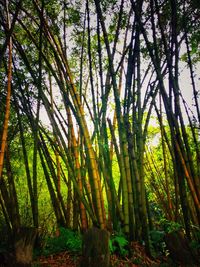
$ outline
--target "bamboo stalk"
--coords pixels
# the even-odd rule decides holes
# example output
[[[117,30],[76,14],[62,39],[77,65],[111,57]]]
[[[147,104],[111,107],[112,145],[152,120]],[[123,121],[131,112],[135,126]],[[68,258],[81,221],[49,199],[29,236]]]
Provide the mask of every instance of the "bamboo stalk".
[[[1,140],[0,155],[0,181],[2,175],[4,159],[5,151],[7,141],[8,131],[8,127],[10,112],[11,91],[12,75],[12,38],[10,35],[8,43],[8,65],[7,84],[7,92],[6,101],[5,114],[3,127],[3,131]],[[10,18],[8,6],[8,0],[5,1],[6,6],[7,24],[8,30],[9,30],[11,26],[10,22]]]

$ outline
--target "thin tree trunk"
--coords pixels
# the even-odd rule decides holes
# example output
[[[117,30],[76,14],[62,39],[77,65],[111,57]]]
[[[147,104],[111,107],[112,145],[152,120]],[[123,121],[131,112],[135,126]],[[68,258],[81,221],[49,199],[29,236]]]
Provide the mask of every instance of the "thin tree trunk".
[[[12,38],[10,35],[8,43],[8,64],[7,83],[7,92],[5,110],[5,115],[4,119],[3,130],[1,139],[0,150],[0,180],[1,180],[3,168],[4,158],[5,150],[7,141],[8,131],[8,125],[10,113],[11,92],[12,74]],[[5,6],[7,18],[7,25],[9,31],[11,26],[10,22],[10,18],[8,4],[8,0],[5,1],[6,8]]]

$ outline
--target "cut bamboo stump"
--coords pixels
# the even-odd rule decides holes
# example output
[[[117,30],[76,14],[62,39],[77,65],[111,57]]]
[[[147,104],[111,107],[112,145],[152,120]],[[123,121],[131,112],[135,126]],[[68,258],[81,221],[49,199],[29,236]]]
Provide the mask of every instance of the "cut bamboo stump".
[[[26,227],[18,229],[17,233],[15,233],[14,244],[15,254],[16,266],[30,266],[32,261],[33,255],[33,249],[37,233],[37,231],[35,228],[31,228]]]
[[[168,233],[165,237],[165,241],[171,257],[176,261],[177,261],[183,264],[191,264],[196,260],[194,255],[193,255],[190,247],[189,244],[184,235],[182,232],[176,231],[178,232]]]
[[[81,263],[81,267],[92,267],[96,266],[101,267],[108,267],[110,266],[110,262],[109,241],[109,233],[108,231],[99,229],[95,227],[93,227],[90,229],[84,234],[83,239],[83,255]]]

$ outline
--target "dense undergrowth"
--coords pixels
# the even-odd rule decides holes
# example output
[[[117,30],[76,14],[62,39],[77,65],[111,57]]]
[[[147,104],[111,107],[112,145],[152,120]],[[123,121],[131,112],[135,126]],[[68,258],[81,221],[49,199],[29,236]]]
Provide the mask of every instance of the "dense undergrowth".
[[[69,251],[78,253],[81,252],[82,242],[82,238],[80,233],[61,227],[57,231],[53,236],[48,236],[41,238],[40,242],[40,246],[39,248],[35,248],[34,252],[35,256],[42,255],[46,256],[60,252],[68,250]]]
[[[166,242],[166,235],[173,234],[183,233],[183,227],[179,224],[175,222],[171,222],[165,219],[161,219],[156,229],[150,231],[150,235],[152,254],[150,258],[145,252],[145,243],[129,242],[125,235],[121,231],[110,234],[109,247],[112,261],[116,263],[112,266],[118,266],[116,262],[128,262],[136,265],[137,266],[144,266],[144,261],[149,262],[148,266],[166,266],[179,266],[181,260],[179,255],[176,256],[172,255]],[[78,258],[80,258],[82,253],[82,233],[61,227],[52,233],[40,233],[34,249],[33,256],[34,262],[37,262],[37,258],[43,257],[47,258],[60,253],[68,252]],[[5,254],[10,255],[13,253],[12,243],[8,231],[1,226],[0,241],[0,257]],[[191,251],[194,256],[194,260],[196,260],[200,251],[200,233],[199,229],[195,228],[193,230],[193,237],[189,243],[188,241],[188,248],[182,248]],[[191,262],[191,265],[181,265],[184,266],[199,266]],[[120,266],[127,266],[120,263]],[[36,264],[35,266],[41,266]],[[177,253],[179,253],[177,249]]]
[[[150,258],[145,252],[145,243],[129,242],[125,235],[121,232],[111,234],[109,242],[110,253],[113,258],[124,261],[128,260],[135,264],[139,266],[143,266],[142,263],[145,257],[156,264],[161,264],[158,266],[179,266],[180,261],[179,257],[175,258],[171,255],[168,247],[166,243],[165,237],[169,234],[173,234],[182,233],[182,228],[180,224],[162,219],[159,226],[159,229],[157,229],[150,231],[152,254]],[[82,235],[75,231],[61,227],[60,229],[51,236],[47,236],[41,239],[41,247],[34,250],[34,255],[35,259],[40,256],[47,256],[66,251],[76,255],[81,256],[82,250]],[[188,250],[191,250],[194,256],[196,257],[200,251],[200,231],[196,229],[195,234],[196,238],[189,242],[188,245],[189,245]],[[197,265],[192,265],[192,261],[190,266],[195,266]]]

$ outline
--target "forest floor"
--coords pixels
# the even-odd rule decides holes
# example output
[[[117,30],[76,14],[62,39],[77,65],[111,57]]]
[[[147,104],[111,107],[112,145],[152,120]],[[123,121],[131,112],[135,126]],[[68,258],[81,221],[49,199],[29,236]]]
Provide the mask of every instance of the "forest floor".
[[[33,267],[40,267],[38,266],[45,267],[78,267],[80,264],[81,256],[74,255],[68,252],[63,252],[58,254],[47,256],[49,257],[42,256],[37,259],[33,264]],[[126,258],[122,259],[114,255],[114,257],[112,254],[111,259],[111,266],[116,267],[129,267],[148,266],[159,266],[158,262],[152,261],[146,258],[142,259],[142,261],[140,261],[140,264],[137,264],[133,263],[132,259]]]
[[[176,264],[168,257],[164,257],[164,256],[159,259],[154,260],[150,258],[146,255],[144,247],[143,247],[136,242],[132,244],[132,254],[131,256],[122,258],[116,255],[112,255],[111,258],[111,266],[114,267],[140,267],[144,266],[148,267],[149,266],[156,267],[160,266],[161,267],[191,267],[189,266],[191,265]],[[71,253],[67,251],[48,256],[41,256],[35,260],[32,266],[35,267],[40,267],[38,266],[45,267],[76,267],[80,266],[81,257],[80,255]],[[199,267],[196,265],[197,266],[192,265],[191,266],[195,267]]]

